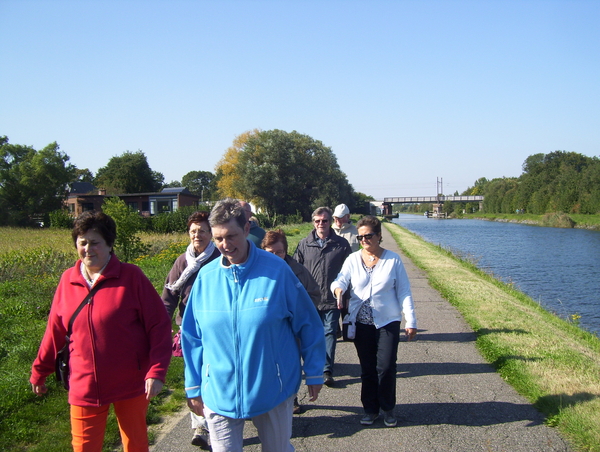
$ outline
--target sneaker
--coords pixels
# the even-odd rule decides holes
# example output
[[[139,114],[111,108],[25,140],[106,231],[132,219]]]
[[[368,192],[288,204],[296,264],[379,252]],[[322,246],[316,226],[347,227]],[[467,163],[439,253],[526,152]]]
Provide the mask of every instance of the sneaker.
[[[296,397],[293,402],[293,414],[301,414],[302,412],[302,408],[298,401],[298,398]]]
[[[363,425],[372,425],[374,421],[378,418],[379,415],[374,413],[367,413],[361,418],[360,423]]]
[[[384,412],[384,424],[388,427],[395,427],[397,424],[397,420],[395,417],[393,410],[388,411]]]
[[[205,428],[201,427],[196,427],[194,435],[191,444],[195,446],[199,446],[203,450],[212,450],[209,443],[209,432]]]
[[[332,387],[334,384],[334,380],[332,376],[331,372],[326,371],[323,375],[324,380],[324,384],[329,387]]]

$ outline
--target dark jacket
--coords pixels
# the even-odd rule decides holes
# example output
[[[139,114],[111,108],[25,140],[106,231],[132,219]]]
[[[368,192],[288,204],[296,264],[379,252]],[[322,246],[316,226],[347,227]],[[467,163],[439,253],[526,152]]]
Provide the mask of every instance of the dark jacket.
[[[321,297],[321,293],[320,288],[310,273],[307,268],[300,264],[296,261],[290,256],[286,254],[285,260],[288,264],[297,278],[298,278],[308,293],[316,309],[320,302]]]
[[[337,302],[329,288],[331,284],[335,279],[340,271],[345,260],[352,252],[350,245],[346,239],[338,235],[330,228],[330,234],[322,249],[319,245],[315,230],[311,231],[308,236],[300,241],[294,253],[293,258],[308,269],[320,288],[321,294],[321,300],[318,306],[319,311],[337,309]]]

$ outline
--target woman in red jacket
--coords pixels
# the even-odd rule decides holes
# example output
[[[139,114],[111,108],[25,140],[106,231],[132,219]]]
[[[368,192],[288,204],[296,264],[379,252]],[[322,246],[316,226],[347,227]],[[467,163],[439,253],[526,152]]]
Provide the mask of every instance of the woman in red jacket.
[[[171,357],[171,323],[160,297],[149,280],[137,266],[120,262],[112,250],[116,236],[116,226],[112,218],[100,212],[85,212],[75,220],[72,236],[79,258],[74,267],[64,271],[54,297],[46,330],[36,359],[33,364],[30,380],[34,394],[40,396],[47,392],[46,378],[54,372],[56,354],[65,344],[68,325],[72,315],[94,286],[99,285],[96,292],[75,318],[70,339],[70,369],[68,402],[71,406],[72,445],[75,452],[101,452],[109,406],[113,404],[118,421],[125,452],[148,452],[146,414],[149,400],[161,391]]]

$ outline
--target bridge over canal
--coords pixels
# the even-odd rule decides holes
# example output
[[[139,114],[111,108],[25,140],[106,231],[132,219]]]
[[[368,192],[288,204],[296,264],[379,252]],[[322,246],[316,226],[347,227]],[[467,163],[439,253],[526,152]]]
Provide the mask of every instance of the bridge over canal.
[[[484,199],[484,196],[479,195],[465,196],[448,196],[441,194],[437,196],[398,197],[385,197],[381,207],[383,215],[392,215],[392,204],[412,204],[431,203],[433,206],[433,215],[441,214],[443,205],[446,202],[461,202],[466,203],[479,202],[479,210],[481,210]]]

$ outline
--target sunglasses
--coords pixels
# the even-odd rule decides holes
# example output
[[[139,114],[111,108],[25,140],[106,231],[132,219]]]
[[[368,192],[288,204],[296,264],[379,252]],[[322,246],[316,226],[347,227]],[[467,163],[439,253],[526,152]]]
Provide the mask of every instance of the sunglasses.
[[[330,221],[326,219],[317,219],[313,221],[315,222],[313,223],[318,223],[316,224],[323,223],[327,223]]]
[[[368,233],[370,234],[361,235],[357,235],[356,237],[359,242],[363,240],[364,239],[370,240],[375,234],[373,233]]]

